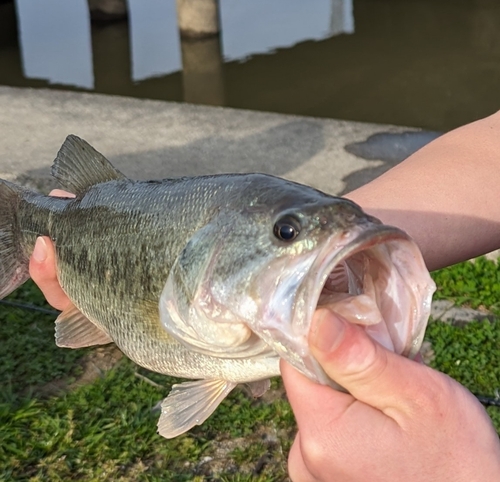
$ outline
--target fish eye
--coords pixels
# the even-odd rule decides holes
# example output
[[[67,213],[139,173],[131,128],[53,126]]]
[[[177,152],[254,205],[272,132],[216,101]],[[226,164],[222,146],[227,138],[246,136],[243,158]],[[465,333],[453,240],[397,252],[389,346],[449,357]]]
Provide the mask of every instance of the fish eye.
[[[275,237],[283,241],[288,242],[293,241],[297,237],[300,232],[301,228],[300,222],[294,217],[290,215],[285,215],[276,222],[274,226],[274,233]]]

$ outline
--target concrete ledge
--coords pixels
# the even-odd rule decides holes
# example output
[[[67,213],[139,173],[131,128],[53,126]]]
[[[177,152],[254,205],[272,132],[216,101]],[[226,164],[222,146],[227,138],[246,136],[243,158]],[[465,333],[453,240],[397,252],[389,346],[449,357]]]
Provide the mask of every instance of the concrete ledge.
[[[107,157],[130,178],[142,179],[234,172],[265,172],[308,184],[332,194],[343,193],[370,180],[394,165],[420,146],[422,131],[409,128],[276,114],[93,94],[0,87],[0,177],[14,178],[46,190],[53,185],[50,179],[49,168],[64,139],[70,132],[84,138]],[[346,146],[357,146],[348,152]]]
[[[457,306],[451,301],[447,300],[435,300],[432,302],[431,317],[435,320],[445,322],[457,326],[463,326],[472,321],[493,320],[497,317],[488,312]]]

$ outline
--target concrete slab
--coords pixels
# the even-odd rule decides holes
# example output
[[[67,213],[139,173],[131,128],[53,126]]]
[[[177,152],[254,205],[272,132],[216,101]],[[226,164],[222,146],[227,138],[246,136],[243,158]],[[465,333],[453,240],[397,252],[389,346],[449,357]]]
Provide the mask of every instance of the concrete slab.
[[[452,301],[446,300],[435,300],[432,302],[431,315],[430,315],[432,319],[452,324],[458,326],[462,326],[472,321],[480,321],[485,319],[492,320],[496,318],[491,313],[455,305]]]
[[[131,178],[141,179],[234,172],[266,172],[311,185],[332,194],[342,193],[366,182],[389,168],[431,138],[421,141],[422,132],[417,129],[295,116],[102,95],[35,89],[0,87],[0,177],[20,180],[47,189],[53,185],[50,180],[50,166],[60,146],[68,134],[73,133],[85,139],[112,161],[114,165]],[[384,138],[383,145],[375,141]]]

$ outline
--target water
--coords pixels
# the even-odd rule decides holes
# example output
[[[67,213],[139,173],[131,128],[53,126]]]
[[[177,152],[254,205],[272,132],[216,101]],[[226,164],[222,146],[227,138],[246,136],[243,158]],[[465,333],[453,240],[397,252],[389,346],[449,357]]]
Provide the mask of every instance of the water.
[[[220,39],[181,43],[176,27],[174,0],[128,0],[129,21],[106,24],[91,23],[85,0],[44,0],[42,9],[30,0],[16,0],[15,4],[4,0],[0,5],[0,84],[77,90],[173,101],[182,101],[267,111],[421,127],[437,131],[447,130],[492,113],[500,107],[500,3],[493,0],[309,0],[220,0],[222,33]]]

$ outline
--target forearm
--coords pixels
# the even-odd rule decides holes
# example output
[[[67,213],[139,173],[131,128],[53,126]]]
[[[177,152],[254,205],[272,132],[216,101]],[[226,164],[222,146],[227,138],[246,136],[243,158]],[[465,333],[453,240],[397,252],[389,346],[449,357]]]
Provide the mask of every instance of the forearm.
[[[386,223],[398,226],[408,232],[420,246],[428,267],[432,270],[500,248],[500,112],[489,117],[455,130],[437,139],[382,176],[346,196]]]

